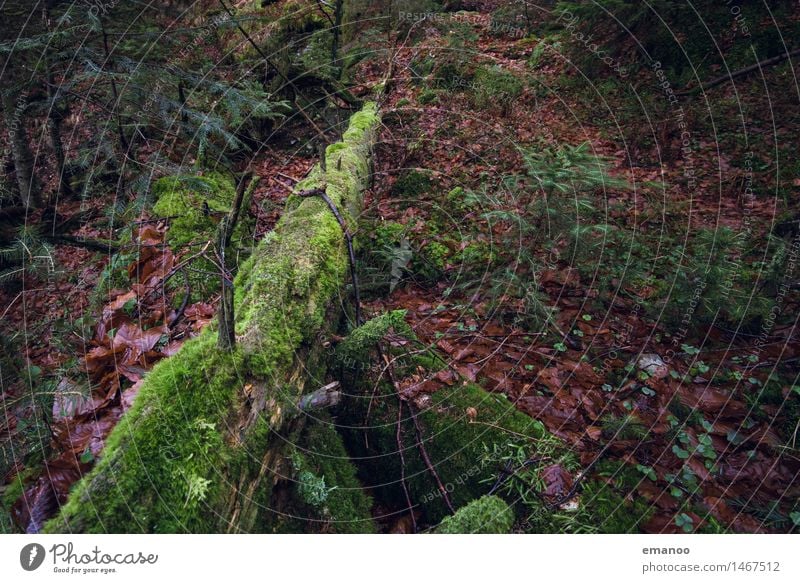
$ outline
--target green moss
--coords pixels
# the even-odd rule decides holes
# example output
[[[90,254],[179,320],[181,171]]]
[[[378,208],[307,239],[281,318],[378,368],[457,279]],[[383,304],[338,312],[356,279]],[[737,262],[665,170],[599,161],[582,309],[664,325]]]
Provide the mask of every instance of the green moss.
[[[453,261],[457,263],[463,263],[466,268],[484,268],[492,264],[496,259],[496,255],[492,249],[490,243],[482,241],[475,241],[468,245],[454,256]]]
[[[516,75],[497,66],[479,68],[475,73],[471,96],[476,107],[487,109],[498,109],[504,112],[508,111],[513,101],[520,97],[524,88],[524,84]]]
[[[213,237],[220,214],[229,212],[235,196],[235,186],[230,178],[214,173],[209,173],[202,176],[183,175],[163,177],[154,184],[152,191],[157,200],[152,210],[158,217],[170,217],[170,225],[167,235],[167,241],[176,248],[198,240],[202,238],[207,239]],[[209,214],[204,213],[204,202],[208,206]]]
[[[37,475],[35,468],[29,468],[16,474],[4,488],[2,496],[0,499],[0,508],[6,511],[10,511],[11,507],[22,494],[25,487],[29,479]]]
[[[460,508],[454,515],[446,517],[434,531],[437,534],[507,534],[511,531],[514,520],[514,513],[507,503],[497,496],[484,496]]]
[[[291,486],[292,501],[282,514],[275,527],[276,532],[294,532],[375,533],[375,525],[370,513],[372,502],[357,479],[355,467],[350,460],[341,439],[335,429],[329,416],[324,414],[306,427],[290,457],[295,470]]]
[[[274,436],[286,417],[298,414],[293,404],[304,391],[309,374],[320,373],[320,355],[311,349],[330,318],[326,317],[348,270],[341,229],[322,199],[308,198],[286,212],[271,235],[260,242],[252,258],[244,264],[235,282],[238,343],[232,354],[217,350],[214,325],[184,344],[178,354],[157,364],[144,380],[134,404],[108,438],[102,456],[93,471],[76,485],[60,515],[46,524],[47,532],[203,532],[269,530],[274,517],[269,513],[273,466],[280,459],[284,441]],[[377,115],[371,105],[373,125],[365,124],[365,116],[359,116],[360,132],[351,132],[349,139],[354,151],[339,150],[343,162],[340,169],[327,176],[328,194],[338,206],[349,200],[356,206],[367,180],[366,161]],[[363,510],[363,504],[350,495],[335,509],[347,520]],[[175,202],[175,181],[163,182],[161,196]],[[328,473],[347,482],[346,470],[332,467]],[[161,211],[170,212],[173,207],[165,204]],[[324,179],[318,171],[313,177]]]
[[[0,534],[9,534],[18,530],[15,526],[11,517],[11,509],[13,505],[22,495],[25,488],[31,479],[39,476],[36,467],[30,467],[13,476],[9,482],[3,486],[0,486],[0,514]]]
[[[396,310],[379,315],[371,319],[352,331],[348,337],[336,349],[336,359],[341,365],[350,366],[355,364],[368,362],[372,357],[376,344],[392,331],[396,334],[409,337],[413,334],[405,319],[407,310]]]
[[[486,449],[513,441],[527,443],[535,450],[537,440],[546,436],[541,423],[518,411],[504,395],[488,393],[475,384],[446,386],[435,393],[417,415],[423,434],[423,443],[454,507],[458,508],[487,493],[495,468],[485,467],[482,462]],[[370,398],[354,398],[347,402],[345,422],[358,427],[343,431],[346,443],[359,461],[362,481],[390,506],[405,506],[400,479],[401,462],[396,437],[397,399],[391,386],[381,385],[372,402],[368,428],[362,428]],[[405,461],[405,476],[412,499],[421,513],[423,522],[436,524],[449,514],[438,486],[428,470],[417,445],[415,428],[409,416],[408,408],[404,407],[402,438]],[[477,414],[475,421],[469,421],[468,412],[472,408]]]
[[[392,195],[405,198],[417,198],[421,195],[429,192],[433,185],[432,181],[428,173],[417,170],[408,170],[399,176],[392,189]]]
[[[385,221],[380,223],[374,228],[376,246],[383,247],[398,245],[405,234],[406,226],[397,222],[389,221]]]
[[[429,89],[424,89],[420,94],[417,99],[418,105],[427,105],[438,102],[438,94],[435,90]]]
[[[163,177],[154,184],[153,191],[156,201],[152,211],[158,216],[171,218],[165,239],[175,252],[180,251],[190,244],[213,240],[216,236],[217,225],[222,217],[230,211],[235,195],[235,187],[231,178],[217,173],[207,173],[202,176],[184,175]],[[199,257],[191,264],[192,270],[187,270],[192,301],[204,300],[219,290],[219,278],[213,275],[218,271],[213,262]],[[240,217],[232,238],[232,247],[238,251],[252,247],[250,239],[254,223],[245,210]],[[184,281],[179,277],[172,277],[168,284],[169,289],[183,289]],[[175,301],[181,301],[182,295]]]
[[[230,460],[232,453],[223,441],[224,425],[228,412],[235,404],[238,385],[236,372],[241,364],[241,354],[224,354],[216,351],[216,337],[208,331],[184,344],[177,357],[161,361],[148,375],[132,408],[126,414],[107,440],[103,456],[89,477],[79,482],[59,517],[46,525],[49,532],[174,532],[213,531],[216,525],[207,510],[223,496],[223,484],[218,480],[199,488],[204,479],[218,475]]]
[[[461,204],[463,200],[465,195],[463,187],[455,187],[449,191],[446,197],[447,202],[452,204],[457,205]]]
[[[451,257],[452,253],[446,245],[438,241],[434,240],[428,242],[411,257],[411,261],[408,267],[410,271],[423,280],[433,284],[441,280],[445,274],[449,258]],[[429,226],[435,229],[435,225],[432,221]],[[449,237],[443,237],[442,241],[448,241]]]

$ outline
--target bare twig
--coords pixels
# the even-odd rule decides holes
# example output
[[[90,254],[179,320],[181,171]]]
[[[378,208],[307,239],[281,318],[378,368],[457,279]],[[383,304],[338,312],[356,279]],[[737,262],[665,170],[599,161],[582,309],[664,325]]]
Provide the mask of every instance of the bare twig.
[[[191,292],[190,281],[186,270],[181,269],[184,278],[185,294],[181,304],[174,318],[169,325],[170,328],[174,327],[183,316],[191,296]]]
[[[401,461],[401,484],[406,500],[412,522],[413,530],[416,533],[417,529],[416,519],[414,515],[413,505],[411,499],[406,482],[405,475],[405,460],[401,429],[402,429],[402,420],[403,402],[398,393],[398,417],[396,425],[396,441]]]
[[[226,249],[229,244],[238,220],[243,203],[248,191],[252,191],[258,179],[250,170],[240,179],[233,204],[229,214],[223,217],[218,228],[218,250],[220,267],[221,287],[221,297],[218,315],[219,327],[218,345],[220,349],[233,350],[235,343],[234,297],[232,275],[227,268],[225,254]]]
[[[362,325],[362,320],[360,306],[360,296],[356,266],[356,262],[351,234],[347,225],[333,202],[327,195],[324,189],[317,188],[309,190],[298,192],[297,195],[303,197],[320,196],[325,202],[335,217],[343,232],[348,250],[350,271],[353,284],[354,292],[355,317],[357,326]]]

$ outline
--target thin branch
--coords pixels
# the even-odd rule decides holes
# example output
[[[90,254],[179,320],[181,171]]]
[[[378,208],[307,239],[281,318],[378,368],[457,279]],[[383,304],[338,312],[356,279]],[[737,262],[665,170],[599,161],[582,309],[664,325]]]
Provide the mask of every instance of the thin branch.
[[[733,79],[761,69],[770,66],[778,64],[785,60],[795,56],[800,55],[800,49],[796,49],[768,59],[766,59],[751,65],[718,77],[697,87],[676,92],[675,95],[684,96],[706,91],[721,84]]]
[[[343,232],[348,250],[350,271],[353,284],[354,292],[355,318],[357,327],[362,324],[362,319],[360,307],[360,294],[356,266],[356,262],[351,234],[347,225],[333,202],[327,195],[324,189],[318,188],[299,192],[298,191],[297,196],[304,197],[320,196],[325,202],[335,217]]]
[[[396,441],[401,461],[401,484],[406,500],[408,509],[411,517],[413,530],[415,533],[417,530],[416,519],[414,515],[413,505],[411,499],[406,482],[405,475],[405,460],[401,429],[402,427],[402,418],[403,402],[398,393],[398,417],[396,425]]]

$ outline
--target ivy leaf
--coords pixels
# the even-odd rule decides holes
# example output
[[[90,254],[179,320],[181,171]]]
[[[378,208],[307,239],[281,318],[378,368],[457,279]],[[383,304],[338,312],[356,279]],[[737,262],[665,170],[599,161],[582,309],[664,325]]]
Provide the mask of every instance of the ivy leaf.
[[[683,531],[688,533],[693,531],[694,526],[692,517],[685,513],[681,513],[675,516],[675,522],[676,526],[681,527]]]
[[[679,458],[682,459],[688,459],[690,454],[688,452],[677,445],[674,445],[672,448],[673,453]]]

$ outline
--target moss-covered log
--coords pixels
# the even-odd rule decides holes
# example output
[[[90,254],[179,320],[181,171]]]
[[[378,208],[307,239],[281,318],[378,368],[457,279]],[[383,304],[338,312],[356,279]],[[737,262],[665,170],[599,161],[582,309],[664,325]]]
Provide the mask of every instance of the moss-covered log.
[[[283,495],[274,497],[275,485],[296,480],[300,492],[303,475],[312,490],[305,503],[318,504],[320,525],[331,531],[370,531],[369,502],[355,481],[355,474],[336,434],[319,417],[311,423],[297,405],[300,397],[325,384],[322,340],[342,303],[338,296],[348,273],[347,255],[340,226],[322,199],[291,197],[284,216],[240,269],[235,282],[237,345],[233,352],[218,351],[214,326],[186,343],[176,355],[159,363],[145,378],[133,406],[114,430],[96,467],[78,484],[58,516],[45,526],[49,532],[232,532],[273,531],[285,523],[283,507],[297,507]],[[369,175],[369,158],[379,118],[374,104],[369,104],[352,118],[341,142],[327,148],[325,173],[318,168],[296,189],[322,188],[349,221],[355,219]],[[298,439],[301,446],[324,443],[330,452],[305,451],[303,456],[295,455]]]

